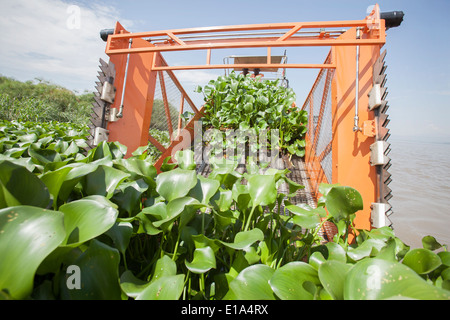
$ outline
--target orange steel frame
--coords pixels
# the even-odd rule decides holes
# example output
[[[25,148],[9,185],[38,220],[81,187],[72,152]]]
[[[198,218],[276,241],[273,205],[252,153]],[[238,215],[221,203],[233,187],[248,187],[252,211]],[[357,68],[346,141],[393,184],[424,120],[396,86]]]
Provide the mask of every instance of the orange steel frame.
[[[375,142],[374,136],[367,136],[361,131],[353,132],[355,100],[356,45],[360,47],[359,68],[359,109],[360,126],[366,121],[374,119],[374,111],[368,111],[368,93],[372,86],[372,71],[374,63],[380,55],[380,50],[386,41],[384,20],[380,19],[379,8],[376,4],[372,13],[363,20],[323,22],[281,23],[183,29],[136,33],[129,33],[117,22],[114,33],[107,38],[106,52],[116,67],[115,87],[117,88],[116,97],[121,97],[127,56],[130,53],[130,58],[123,114],[123,118],[116,122],[108,122],[109,137],[110,141],[118,141],[128,147],[128,155],[138,147],[156,141],[148,133],[151,120],[153,100],[158,72],[180,70],[268,67],[281,68],[331,68],[335,70],[331,84],[332,102],[332,160],[333,166],[332,181],[327,181],[319,160],[320,155],[311,154],[313,150],[307,146],[306,158],[312,160],[308,166],[314,183],[326,182],[337,183],[355,188],[361,193],[365,206],[357,215],[355,222],[357,228],[371,230],[370,215],[370,204],[377,201],[378,193],[378,182],[375,168],[370,165],[370,145]],[[304,46],[331,46],[330,57],[324,64],[284,64],[280,65],[271,63],[270,53],[272,47],[301,47]],[[211,65],[211,51],[215,49],[232,48],[252,48],[255,47],[267,47],[267,64],[259,65]],[[168,66],[163,60],[160,53],[185,50],[206,50],[206,60],[204,65],[180,66]],[[164,153],[155,166],[160,169],[163,159],[175,149],[188,146],[191,142],[186,136],[176,141],[167,149],[157,145]],[[193,133],[193,122],[201,118],[203,109],[197,110],[194,105],[195,116],[186,127],[188,133]],[[299,32],[314,28],[321,30],[314,35],[307,36]],[[341,34],[335,35],[329,28],[348,28]],[[112,108],[119,108],[120,100],[116,98]],[[274,30],[284,30],[280,35],[272,36]],[[357,27],[361,32],[361,37],[357,39]],[[253,36],[242,32],[254,32]],[[133,43],[129,49],[130,38]],[[307,141],[310,147],[313,141]],[[183,96],[188,96],[182,91]]]

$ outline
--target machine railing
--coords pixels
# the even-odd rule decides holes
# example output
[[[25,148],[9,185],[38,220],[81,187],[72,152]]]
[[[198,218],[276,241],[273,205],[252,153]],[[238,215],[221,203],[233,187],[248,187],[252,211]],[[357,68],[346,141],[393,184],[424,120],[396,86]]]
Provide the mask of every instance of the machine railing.
[[[379,12],[371,15],[371,23],[368,25],[368,19],[360,20],[319,22],[283,23],[244,25],[168,30],[136,33],[128,33],[124,29],[116,31],[107,38],[106,52],[109,56],[128,54],[136,54],[160,52],[171,52],[193,50],[206,50],[206,63],[202,65],[174,66],[157,66],[155,62],[156,56],[153,57],[152,70],[158,71],[163,70],[188,70],[238,68],[260,68],[261,64],[254,65],[238,64],[211,64],[212,50],[218,49],[247,48],[267,48],[267,60],[263,67],[270,68],[334,68],[336,64],[286,63],[274,63],[271,59],[271,48],[326,46],[364,46],[383,45],[385,41],[385,32],[378,32],[380,23]],[[365,28],[371,33],[371,37],[350,39],[339,37],[350,28]],[[152,45],[128,46],[129,40],[142,40]],[[280,34],[273,32],[283,30]]]

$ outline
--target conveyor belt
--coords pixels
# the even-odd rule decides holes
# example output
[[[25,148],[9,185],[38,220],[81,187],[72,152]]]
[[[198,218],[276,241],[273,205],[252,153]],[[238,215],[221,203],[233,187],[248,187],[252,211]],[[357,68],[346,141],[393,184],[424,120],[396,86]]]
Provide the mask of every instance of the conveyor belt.
[[[287,163],[280,158],[277,162],[276,169],[282,170],[288,168],[290,172],[286,176],[293,181],[301,185],[305,186],[305,188],[298,190],[294,197],[290,198],[290,202],[294,204],[298,204],[303,203],[315,208],[316,204],[312,194],[310,186],[309,179],[306,172],[305,164],[302,158],[292,156],[291,163]],[[207,177],[211,173],[212,169],[210,164],[203,162],[197,166],[197,173],[203,176]],[[288,186],[285,182],[279,187],[278,192],[288,194]],[[242,174],[247,171],[245,165],[241,164],[237,167],[236,171]]]

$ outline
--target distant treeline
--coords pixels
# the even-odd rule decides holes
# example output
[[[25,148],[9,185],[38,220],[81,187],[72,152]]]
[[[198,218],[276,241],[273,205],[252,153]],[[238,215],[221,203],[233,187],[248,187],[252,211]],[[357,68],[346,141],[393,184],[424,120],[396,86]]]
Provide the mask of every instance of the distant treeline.
[[[68,122],[87,125],[90,117],[94,94],[92,93],[77,94],[63,87],[38,79],[31,81],[21,82],[8,77],[0,76],[0,119],[9,120],[33,121],[44,122],[51,121]]]
[[[92,104],[94,101],[94,93],[77,94],[67,89],[43,80],[37,79],[34,81],[21,82],[4,76],[0,76],[0,119],[11,121],[13,120],[43,122],[52,121],[67,122],[84,125],[88,125],[91,113]],[[167,131],[168,125],[163,101],[160,99],[155,99],[153,106],[151,129],[155,129]],[[177,128],[178,118],[178,110],[169,103],[169,108],[174,128]]]

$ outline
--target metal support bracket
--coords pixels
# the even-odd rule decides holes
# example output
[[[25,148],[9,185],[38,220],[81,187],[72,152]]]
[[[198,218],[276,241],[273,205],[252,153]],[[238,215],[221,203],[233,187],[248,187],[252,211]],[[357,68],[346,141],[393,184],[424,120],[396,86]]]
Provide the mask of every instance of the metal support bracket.
[[[104,141],[108,141],[109,131],[105,129],[100,127],[96,127],[94,133],[94,138],[93,145],[96,146],[100,144],[100,142]]]
[[[103,84],[101,96],[101,100],[111,104],[114,103],[116,89],[109,81],[105,81]]]
[[[373,227],[376,228],[380,228],[386,226],[390,226],[393,224],[392,223],[388,218],[386,213],[391,209],[391,205],[384,203],[372,203],[371,208],[371,222]]]
[[[371,137],[375,137],[376,135],[376,131],[375,120],[373,120],[363,121],[362,132],[365,136]]]
[[[381,106],[382,102],[381,91],[381,85],[379,84],[375,84],[371,90],[368,95],[369,97],[369,107],[368,107],[370,111]]]
[[[119,119],[119,117],[117,117],[118,111],[119,110],[115,108],[111,108],[109,111],[108,117],[108,121],[111,122],[117,122]]]
[[[373,144],[370,147],[371,152],[370,159],[371,166],[382,165],[386,165],[390,160],[390,158],[385,155],[385,153],[390,144],[385,141],[378,141]]]

